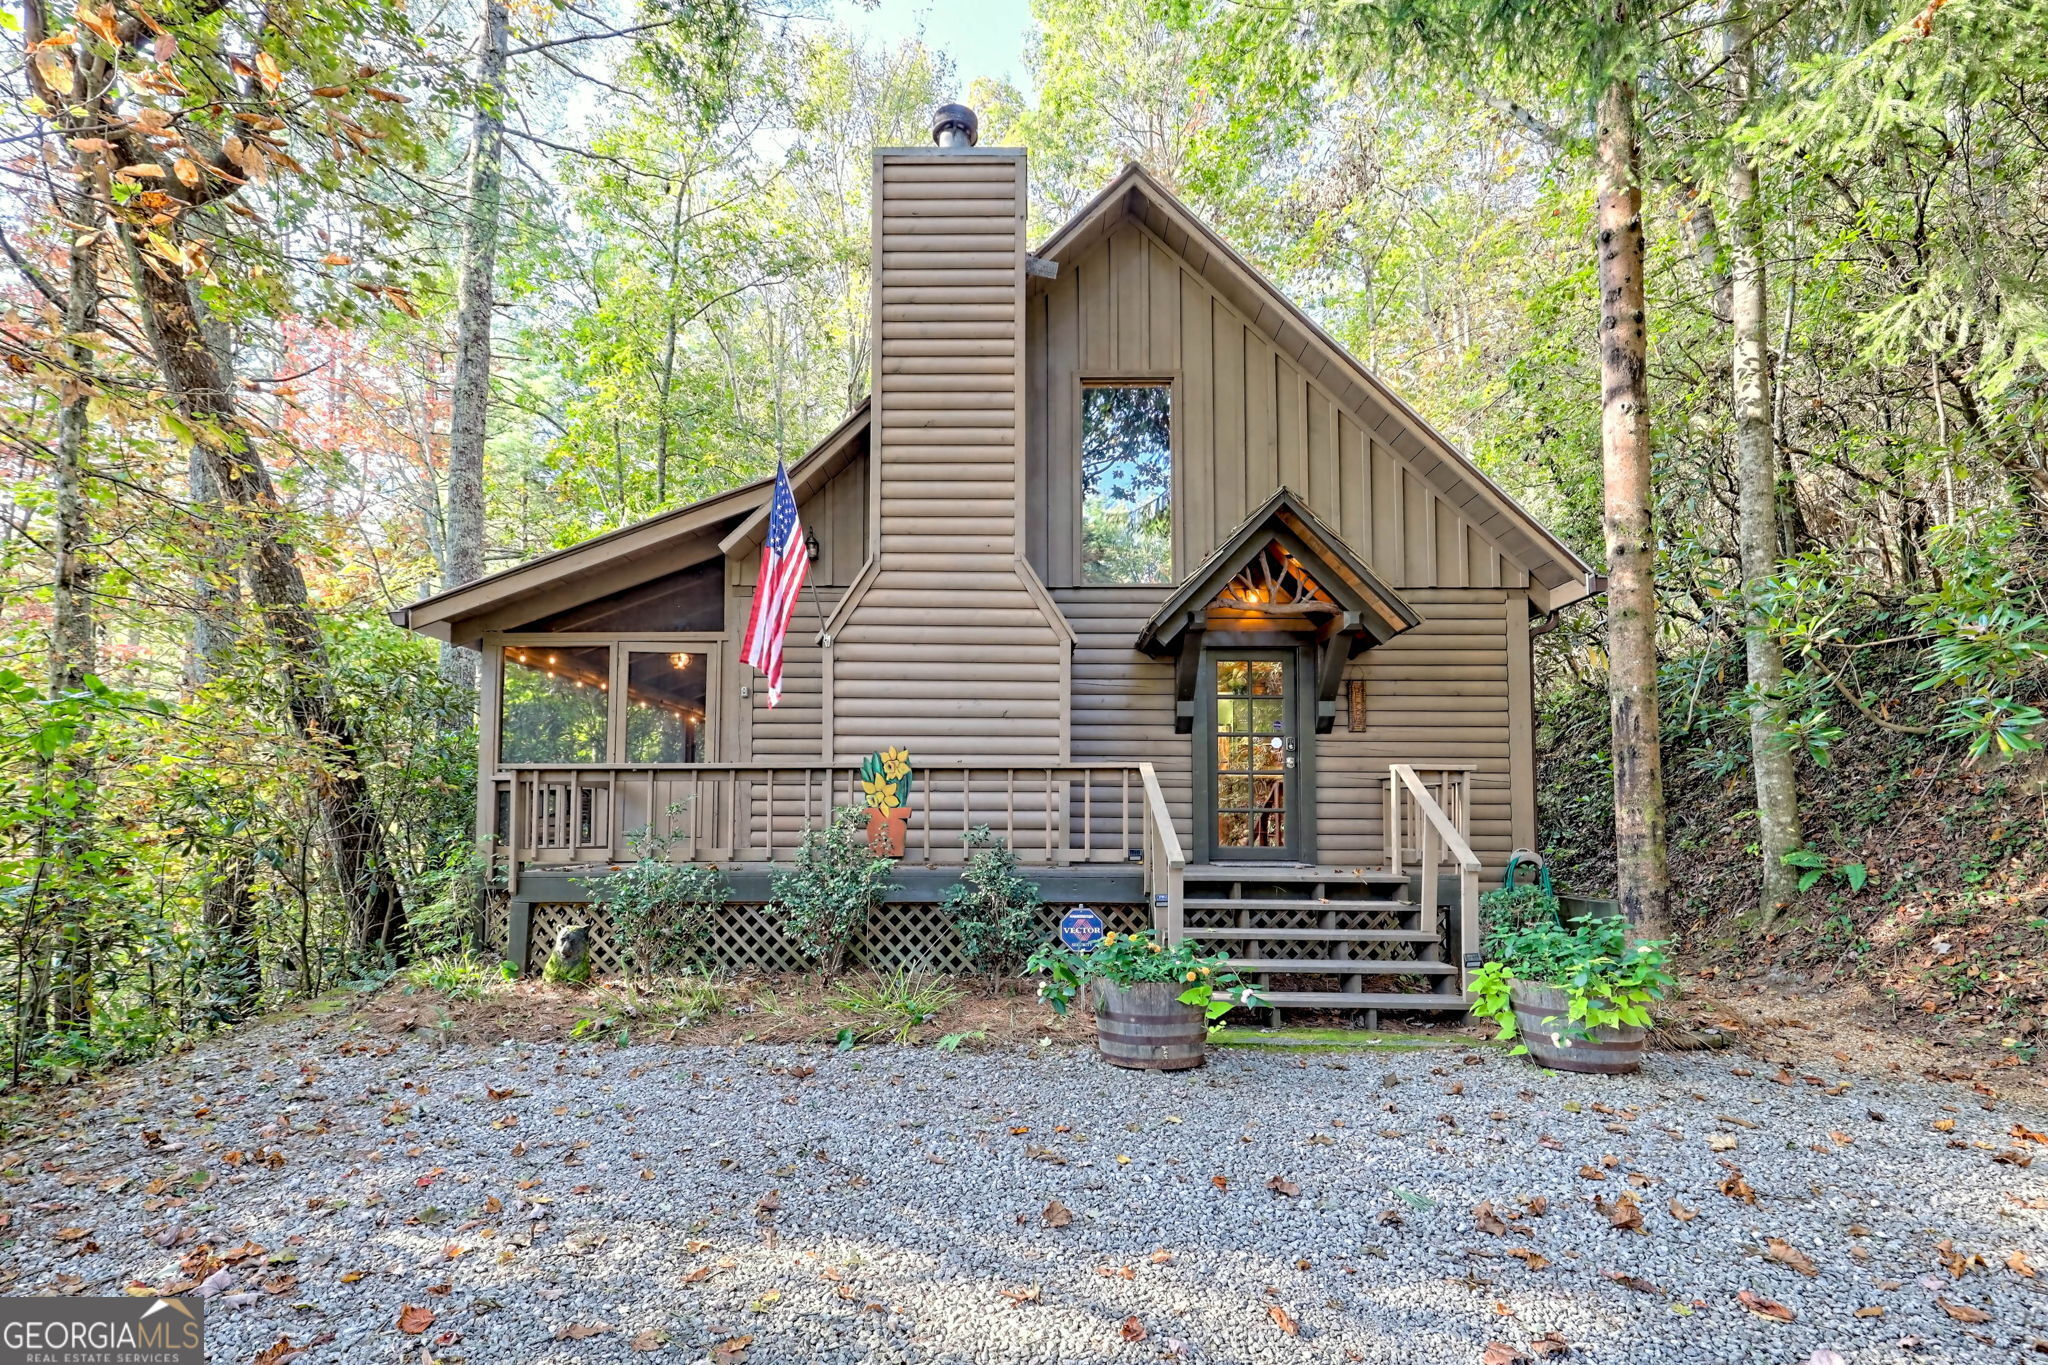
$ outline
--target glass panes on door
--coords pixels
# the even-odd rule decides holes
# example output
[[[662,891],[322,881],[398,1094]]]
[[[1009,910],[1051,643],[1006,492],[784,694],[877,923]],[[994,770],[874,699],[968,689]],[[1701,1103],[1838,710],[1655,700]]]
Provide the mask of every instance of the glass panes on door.
[[[1288,845],[1287,775],[1290,739],[1286,668],[1283,660],[1219,660],[1215,666],[1216,767],[1215,772],[1216,847],[1220,850],[1235,848],[1281,849]]]
[[[610,650],[608,646],[571,646],[507,647],[504,653],[502,714],[499,759],[505,763],[595,764],[606,761]]]
[[[635,763],[697,763],[705,760],[705,725],[707,690],[707,655],[701,650],[678,649],[671,652],[628,651],[625,718],[626,760]]]

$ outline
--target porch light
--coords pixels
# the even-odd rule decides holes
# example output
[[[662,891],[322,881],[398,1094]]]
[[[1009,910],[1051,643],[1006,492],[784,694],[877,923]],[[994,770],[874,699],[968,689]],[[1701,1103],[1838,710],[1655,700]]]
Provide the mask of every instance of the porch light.
[[[686,652],[679,652],[669,655],[669,662],[676,671],[683,671],[687,669],[691,661],[691,655]]]
[[[821,550],[820,543],[814,531],[806,527],[805,536],[805,542],[807,561],[814,563],[820,558]]]

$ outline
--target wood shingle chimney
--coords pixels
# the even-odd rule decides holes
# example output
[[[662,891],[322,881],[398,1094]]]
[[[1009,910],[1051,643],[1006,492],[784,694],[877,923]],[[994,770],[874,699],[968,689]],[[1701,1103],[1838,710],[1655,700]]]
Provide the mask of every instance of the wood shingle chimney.
[[[872,176],[872,432],[868,561],[828,630],[826,754],[845,761],[896,743],[933,762],[1062,762],[1068,754],[1067,708],[1073,636],[1024,557],[1025,335],[1027,164],[1022,148],[978,147],[978,119],[964,106],[947,103],[934,112],[932,148],[878,148]]]

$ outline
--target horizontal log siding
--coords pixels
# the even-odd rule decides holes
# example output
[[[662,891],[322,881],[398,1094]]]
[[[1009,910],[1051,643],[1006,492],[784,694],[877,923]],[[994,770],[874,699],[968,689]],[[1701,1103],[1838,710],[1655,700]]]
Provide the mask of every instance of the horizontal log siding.
[[[1375,420],[1343,405],[1210,286],[1194,268],[1134,220],[1117,228],[1031,297],[1029,318],[1028,555],[1047,584],[1071,585],[1077,578],[1079,389],[1082,378],[1151,377],[1176,380],[1176,558],[1178,573],[1185,574],[1281,483],[1291,487],[1394,587],[1523,587],[1527,576],[1374,430]]]
[[[1164,588],[1057,590],[1054,595],[1076,636],[1073,663],[1071,742],[1073,762],[1151,762],[1154,766],[1183,847],[1191,847],[1191,737],[1174,732],[1174,671],[1172,663],[1152,660],[1132,647],[1140,629],[1168,592]]]
[[[1527,604],[1522,592],[1479,589],[1409,589],[1404,597],[1424,619],[1420,626],[1360,655],[1348,668],[1346,679],[1363,679],[1366,689],[1366,728],[1360,733],[1348,729],[1348,708],[1340,696],[1334,731],[1317,739],[1319,856],[1326,862],[1379,861],[1382,855],[1384,789],[1389,765],[1400,761],[1423,769],[1437,762],[1467,762],[1479,765],[1470,780],[1470,843],[1492,876],[1497,876],[1517,840],[1511,786],[1510,706],[1529,707],[1529,697],[1510,699],[1509,630],[1517,623],[1526,632]]]
[[[832,756],[852,760],[887,745],[906,744],[917,758],[980,763],[1058,761],[1065,756],[1068,665],[1066,639],[1020,571],[1020,484],[1025,167],[1021,156],[884,152],[877,157],[874,418],[876,567],[833,641],[830,671]]]

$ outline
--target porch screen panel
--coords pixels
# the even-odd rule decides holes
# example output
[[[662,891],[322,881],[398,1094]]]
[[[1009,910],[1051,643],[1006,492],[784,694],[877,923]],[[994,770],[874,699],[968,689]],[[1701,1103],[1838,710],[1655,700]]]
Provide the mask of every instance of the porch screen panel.
[[[1285,662],[1276,660],[1223,660],[1216,663],[1216,845],[1219,849],[1286,847],[1288,819],[1285,772],[1285,742],[1288,695]]]
[[[627,760],[636,763],[696,763],[705,761],[705,726],[708,670],[705,652],[683,648],[672,652],[628,652],[625,724]]]
[[[608,646],[571,646],[509,647],[503,651],[503,676],[499,758],[506,763],[597,764],[607,760],[607,722],[610,651]]]

